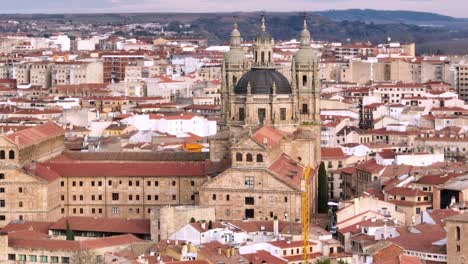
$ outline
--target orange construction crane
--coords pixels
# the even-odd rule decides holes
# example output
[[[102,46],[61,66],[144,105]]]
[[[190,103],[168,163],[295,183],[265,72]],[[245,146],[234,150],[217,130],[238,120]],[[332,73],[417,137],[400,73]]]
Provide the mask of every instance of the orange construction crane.
[[[309,205],[309,193],[310,189],[309,180],[311,172],[311,168],[309,164],[304,170],[303,175],[301,182],[301,189],[302,193],[301,197],[302,203],[302,218],[301,216],[302,224],[302,228],[303,250],[303,264],[309,264],[309,225],[310,219],[309,221],[310,216]]]

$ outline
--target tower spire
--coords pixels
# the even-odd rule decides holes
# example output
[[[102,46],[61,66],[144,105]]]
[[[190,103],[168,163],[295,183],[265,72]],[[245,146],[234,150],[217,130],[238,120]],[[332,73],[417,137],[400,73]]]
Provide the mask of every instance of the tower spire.
[[[233,29],[230,36],[230,47],[233,48],[240,48],[241,46],[241,35],[239,30],[238,29],[237,18],[235,15],[234,18]]]
[[[234,16],[234,24],[233,28],[236,29],[238,29],[237,16]]]
[[[265,15],[262,15],[261,20],[261,31],[265,32],[266,30],[265,19]]]
[[[310,47],[310,43],[311,35],[308,29],[307,20],[306,14],[304,12],[303,17],[303,29],[300,34],[300,38],[301,48],[308,48]]]

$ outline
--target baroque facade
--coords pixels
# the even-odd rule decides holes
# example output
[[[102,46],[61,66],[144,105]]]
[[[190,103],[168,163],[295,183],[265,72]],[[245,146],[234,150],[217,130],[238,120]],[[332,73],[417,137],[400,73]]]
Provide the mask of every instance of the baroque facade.
[[[241,35],[236,22],[230,36],[230,51],[225,54],[222,72],[223,76],[221,93],[222,99],[222,130],[210,140],[210,156],[213,161],[232,159],[232,167],[203,185],[200,192],[200,204],[208,206],[214,206],[216,210],[216,219],[223,220],[254,219],[263,220],[277,218],[287,220],[299,220],[301,216],[301,196],[304,184],[310,184],[310,210],[314,213],[316,206],[316,187],[317,178],[312,174],[308,183],[303,183],[303,171],[309,165],[316,169],[320,161],[319,98],[320,87],[318,70],[319,56],[310,46],[311,35],[304,20],[304,28],[300,34],[300,47],[293,58],[291,72],[291,82],[275,68],[273,57],[274,40],[266,29],[265,18],[262,16],[262,25],[259,33],[254,42],[251,69],[241,46]]]

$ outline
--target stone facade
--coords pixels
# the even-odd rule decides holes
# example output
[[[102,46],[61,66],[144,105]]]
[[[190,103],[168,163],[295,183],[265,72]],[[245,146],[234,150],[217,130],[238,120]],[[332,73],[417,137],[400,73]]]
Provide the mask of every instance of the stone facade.
[[[211,221],[215,221],[215,210],[213,207],[191,206],[172,206],[170,207],[160,207],[155,210],[153,210],[150,217],[151,221],[151,238],[158,241],[168,239],[169,236],[188,223],[189,223],[192,218],[198,221],[203,221],[207,222]]]
[[[42,125],[7,135],[0,135],[0,226],[3,226],[13,220],[22,220],[45,221],[51,216],[57,215],[58,210],[57,203],[53,201],[59,196],[56,191],[58,186],[57,181],[51,180],[49,181],[35,176],[22,169],[24,165],[32,161],[38,161],[52,158],[61,153],[64,149],[64,138],[65,130],[52,123]]]
[[[468,263],[468,217],[467,213],[463,213],[465,214],[456,215],[445,219],[446,224],[447,236],[447,264],[464,264]]]

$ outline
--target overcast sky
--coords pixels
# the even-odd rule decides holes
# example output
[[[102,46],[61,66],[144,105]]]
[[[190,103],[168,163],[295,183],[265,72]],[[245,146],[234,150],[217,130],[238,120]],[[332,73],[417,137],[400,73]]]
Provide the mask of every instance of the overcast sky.
[[[0,0],[1,6],[0,13],[85,13],[90,12],[94,13],[98,12],[219,12],[242,11],[315,11],[333,9],[364,8],[391,10],[403,10],[424,11],[438,13],[458,17],[468,17],[468,0]]]

